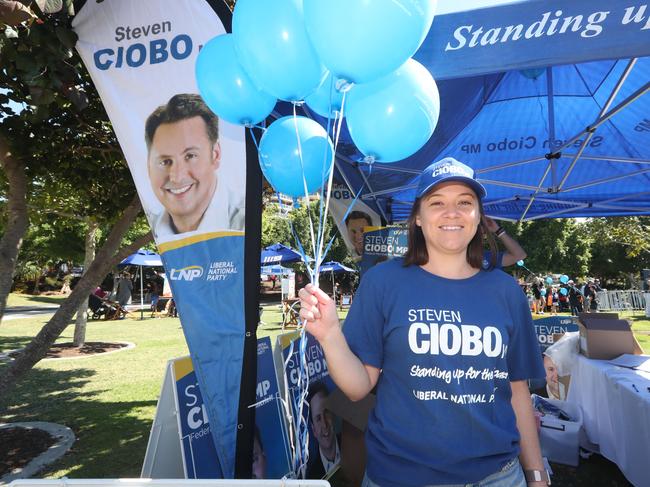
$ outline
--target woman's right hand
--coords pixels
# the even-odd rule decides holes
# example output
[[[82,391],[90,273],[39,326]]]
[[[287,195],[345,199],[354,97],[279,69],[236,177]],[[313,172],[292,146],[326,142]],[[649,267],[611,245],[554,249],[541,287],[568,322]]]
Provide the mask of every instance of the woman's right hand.
[[[334,301],[324,292],[319,287],[309,284],[299,291],[300,305],[301,303],[300,316],[301,320],[306,321],[306,330],[316,338],[321,343],[326,340],[333,333],[340,331],[340,325]]]

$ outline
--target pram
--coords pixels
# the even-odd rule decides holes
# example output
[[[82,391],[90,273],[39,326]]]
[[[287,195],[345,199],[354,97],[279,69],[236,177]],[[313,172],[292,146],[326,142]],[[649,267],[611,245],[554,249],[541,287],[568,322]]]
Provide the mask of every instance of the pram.
[[[88,307],[88,311],[91,319],[96,320],[102,319],[107,320],[122,319],[128,312],[123,308],[117,302],[105,301],[94,294],[89,295]]]

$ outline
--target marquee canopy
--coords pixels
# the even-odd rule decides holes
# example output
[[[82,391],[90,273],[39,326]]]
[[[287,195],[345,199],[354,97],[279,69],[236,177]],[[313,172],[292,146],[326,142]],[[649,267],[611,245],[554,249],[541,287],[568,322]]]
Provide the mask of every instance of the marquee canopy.
[[[337,164],[338,174],[354,191],[362,190],[362,199],[375,208],[390,222],[402,221],[408,216],[419,172],[430,163],[450,155],[474,167],[488,192],[485,204],[488,215],[514,221],[554,217],[576,217],[650,214],[650,83],[650,58],[637,56],[650,56],[650,9],[638,2],[627,3],[585,0],[570,2],[530,0],[493,5],[465,12],[450,12],[436,17],[427,39],[415,57],[437,78],[441,100],[441,118],[433,136],[423,148],[408,159],[390,164],[366,164],[346,131],[342,133]]]

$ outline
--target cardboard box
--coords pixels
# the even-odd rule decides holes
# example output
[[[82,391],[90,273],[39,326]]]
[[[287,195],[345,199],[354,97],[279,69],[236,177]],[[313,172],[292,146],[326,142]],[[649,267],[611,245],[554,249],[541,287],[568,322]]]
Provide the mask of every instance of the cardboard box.
[[[583,417],[581,409],[577,404],[551,399],[545,399],[549,402],[566,412],[572,419],[572,421],[565,421],[550,415],[546,415],[541,418],[540,426],[540,442],[543,456],[547,457],[550,461],[576,467],[579,463],[579,454],[580,432],[583,422]]]
[[[593,359],[610,360],[624,354],[638,354],[642,353],[640,346],[632,333],[630,323],[626,320],[619,320],[617,313],[580,313],[579,318],[580,352],[587,357]]]

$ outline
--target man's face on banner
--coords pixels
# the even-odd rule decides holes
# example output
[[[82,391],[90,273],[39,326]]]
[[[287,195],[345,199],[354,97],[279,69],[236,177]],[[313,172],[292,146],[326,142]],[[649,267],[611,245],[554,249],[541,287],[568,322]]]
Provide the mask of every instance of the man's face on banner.
[[[217,172],[220,162],[220,147],[218,141],[213,145],[209,139],[204,120],[199,116],[172,123],[161,124],[155,131],[149,152],[148,165],[149,176],[154,193],[170,215],[174,225],[179,233],[196,230],[204,213],[209,205],[217,184]]]
[[[322,391],[313,396],[310,402],[310,410],[312,422],[312,428],[317,441],[321,449],[325,452],[329,452],[334,451],[336,438],[333,425],[331,413],[325,409],[326,396]]]
[[[363,240],[364,242],[363,231],[364,227],[369,225],[365,218],[356,218],[348,220],[347,224],[348,234],[349,238],[353,245],[355,250],[358,255],[363,255]]]

